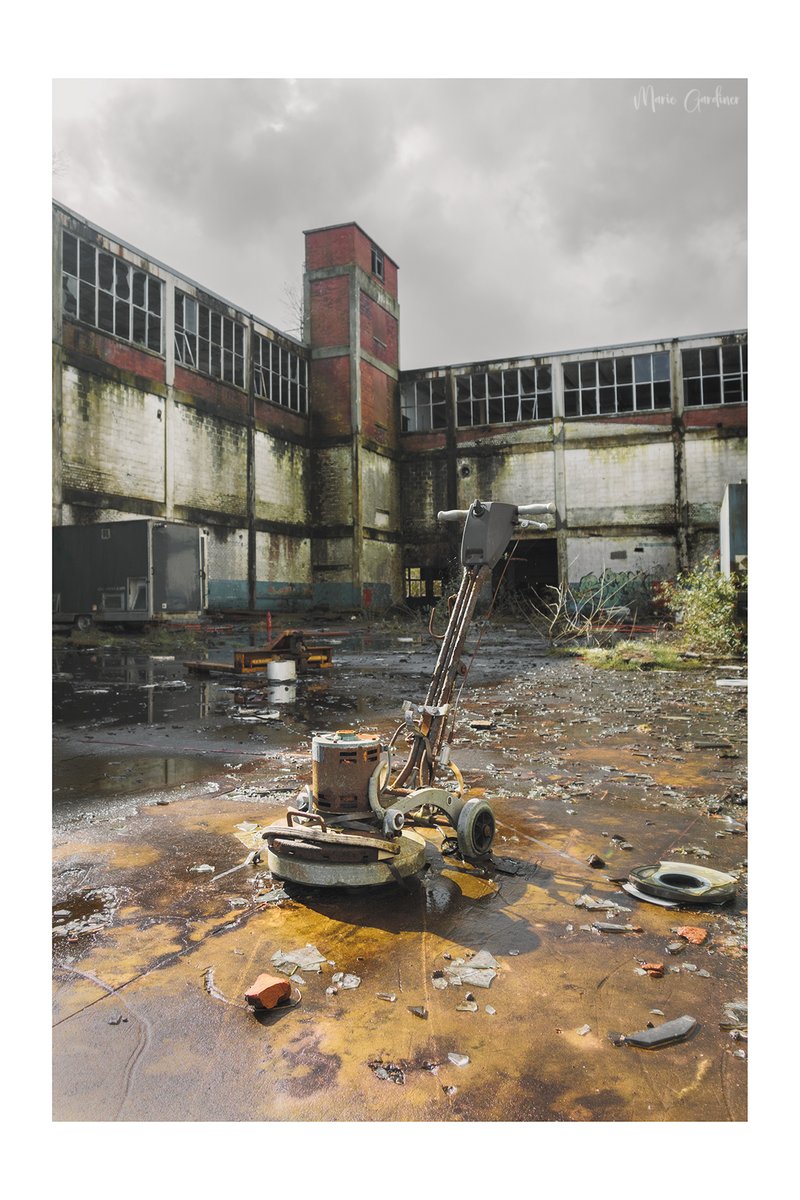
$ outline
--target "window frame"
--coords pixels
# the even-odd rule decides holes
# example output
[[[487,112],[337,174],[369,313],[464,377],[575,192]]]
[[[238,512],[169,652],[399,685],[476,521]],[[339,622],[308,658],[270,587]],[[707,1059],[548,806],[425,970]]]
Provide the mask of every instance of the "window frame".
[[[258,399],[271,403],[304,416],[308,416],[308,360],[300,354],[261,334],[254,332],[252,360],[254,393]]]
[[[401,405],[400,409],[401,433],[438,433],[446,430],[448,397],[447,380],[442,377],[401,382]],[[408,403],[408,389],[413,389],[413,403]],[[434,397],[434,388],[442,395]]]
[[[748,388],[747,341],[730,344],[718,344],[714,346],[682,347],[683,395],[684,407],[690,409],[717,407],[734,404],[746,404],[748,400]],[[733,349],[738,351],[738,370],[725,369],[725,358]],[[688,355],[697,355],[697,372],[686,369]],[[710,352],[715,352],[716,370],[710,371],[706,369]],[[716,395],[717,388],[711,386],[711,380],[718,382],[718,399]],[[706,391],[715,398],[706,399]],[[725,397],[730,390],[730,398]],[[710,384],[707,390],[706,381]]]
[[[540,421],[552,421],[553,414],[552,366],[548,363],[535,363],[475,372],[456,376],[456,428],[463,429],[492,425],[527,424]],[[532,373],[532,388],[523,386],[523,373]],[[549,386],[539,383],[545,372],[549,373]],[[525,416],[524,405],[531,405],[531,414]],[[463,419],[469,412],[470,420]],[[550,408],[542,413],[540,408]],[[511,413],[515,405],[517,412]]]
[[[672,411],[671,369],[669,351],[655,350],[590,359],[570,359],[561,363],[564,398],[565,419],[580,419],[590,417],[629,416],[635,414]],[[567,372],[574,371],[578,386],[569,386]],[[646,395],[650,403],[643,403]]]
[[[135,264],[62,226],[61,251],[62,313],[65,318],[98,330],[102,335],[114,337],[149,353],[165,358],[165,324],[164,281],[146,269]],[[74,271],[68,269],[73,261],[72,247],[68,247],[68,240],[74,243]],[[141,337],[136,337],[137,319],[142,329]],[[137,303],[136,296],[140,287],[142,300]],[[67,303],[67,297],[72,297],[72,305]]]
[[[244,324],[221,312],[176,286],[173,328],[176,364],[242,390],[246,390],[245,365],[246,330]]]

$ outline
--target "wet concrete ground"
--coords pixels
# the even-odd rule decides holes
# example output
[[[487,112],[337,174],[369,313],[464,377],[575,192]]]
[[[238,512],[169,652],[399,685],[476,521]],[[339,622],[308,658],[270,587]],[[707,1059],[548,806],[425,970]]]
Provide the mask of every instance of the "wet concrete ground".
[[[279,694],[261,681],[191,675],[183,659],[232,660],[233,647],[249,644],[245,627],[201,649],[161,646],[153,653],[133,635],[114,648],[77,647],[61,636],[54,649],[54,1114],[56,1121],[745,1121],[747,1041],[730,1028],[729,1004],[746,1001],[746,865],[745,692],[716,688],[715,680],[736,670],[614,673],[548,654],[525,629],[490,628],[462,694],[454,756],[474,794],[490,799],[499,823],[492,865],[482,870],[441,852],[441,838],[430,832],[427,869],[413,887],[350,893],[275,887],[263,865],[231,872],[248,854],[246,828],[278,819],[310,774],[310,733],[344,727],[392,734],[405,699],[423,700],[436,652],[425,634],[333,631],[334,667]],[[736,901],[720,909],[669,910],[638,901],[607,878],[660,859],[704,864],[739,876]],[[326,957],[320,975],[302,971],[301,1004],[258,1019],[244,1007],[243,993],[274,955],[311,943]],[[653,1051],[613,1045],[608,1032],[630,1033],[687,1013],[699,1022],[690,1040]],[[489,988],[434,987],[434,972],[480,949],[492,952],[500,967]],[[706,944],[666,953],[682,924],[707,929]],[[617,916],[574,905],[585,893],[618,904]],[[359,988],[326,994],[338,970],[361,977]],[[640,927],[641,932],[605,933],[591,928],[597,918]],[[641,963],[664,963],[663,977],[642,973]],[[490,718],[494,728],[475,731],[470,722]],[[458,1011],[470,991],[478,1011]],[[607,863],[602,870],[587,866],[593,852]],[[470,1058],[461,1068],[448,1061],[450,1052]]]

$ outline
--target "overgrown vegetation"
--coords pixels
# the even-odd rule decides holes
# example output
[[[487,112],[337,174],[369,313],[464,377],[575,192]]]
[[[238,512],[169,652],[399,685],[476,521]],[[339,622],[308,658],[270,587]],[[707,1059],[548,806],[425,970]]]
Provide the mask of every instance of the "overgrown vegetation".
[[[679,575],[676,581],[661,583],[661,594],[664,603],[675,615],[684,650],[714,656],[728,656],[743,653],[745,646],[744,630],[737,617],[738,594],[747,588],[746,572],[742,571],[727,577],[720,572],[718,562],[707,555],[695,568]]]

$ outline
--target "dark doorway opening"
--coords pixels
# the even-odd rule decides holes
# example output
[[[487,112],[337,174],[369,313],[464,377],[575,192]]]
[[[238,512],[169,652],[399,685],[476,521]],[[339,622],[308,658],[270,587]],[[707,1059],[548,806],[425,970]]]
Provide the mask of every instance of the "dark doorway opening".
[[[553,593],[549,589],[558,586],[559,580],[557,542],[555,537],[521,540],[511,545],[508,552],[510,559],[504,557],[493,570],[493,590],[503,578],[498,599],[511,594],[520,594],[531,599],[538,597],[552,601]]]

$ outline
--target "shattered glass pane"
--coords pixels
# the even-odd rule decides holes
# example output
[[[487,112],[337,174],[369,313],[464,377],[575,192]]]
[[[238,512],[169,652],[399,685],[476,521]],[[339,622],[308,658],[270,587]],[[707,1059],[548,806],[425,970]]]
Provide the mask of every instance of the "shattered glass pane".
[[[134,271],[132,279],[133,304],[143,308],[146,306],[146,275],[140,271]]]
[[[87,282],[94,283],[95,279],[95,248],[81,241],[79,245],[80,257],[80,278]]]
[[[161,323],[160,316],[150,313],[148,317],[148,333],[147,344],[149,349],[161,353]]]
[[[115,331],[117,335],[127,339],[130,339],[130,306],[125,300],[117,300],[115,306]]]
[[[95,323],[95,288],[90,284],[81,282],[79,292],[79,315],[81,320],[93,324]]]
[[[157,280],[151,277],[148,281],[148,306],[151,313],[160,315],[161,311],[161,283]]]
[[[114,325],[113,312],[114,302],[112,296],[106,292],[100,291],[98,298],[98,326],[103,330],[110,333],[114,333]]]
[[[115,260],[116,276],[116,291],[117,297],[126,300],[130,299],[129,269],[127,265],[119,260]]]
[[[76,280],[65,275],[63,278],[63,309],[66,314],[72,316],[77,316],[77,294],[78,286]]]
[[[63,268],[65,272],[77,277],[78,271],[78,241],[74,236],[64,231],[63,236]]]
[[[100,288],[109,292],[113,291],[114,269],[114,260],[112,256],[108,254],[100,253],[98,267],[98,279]]]

